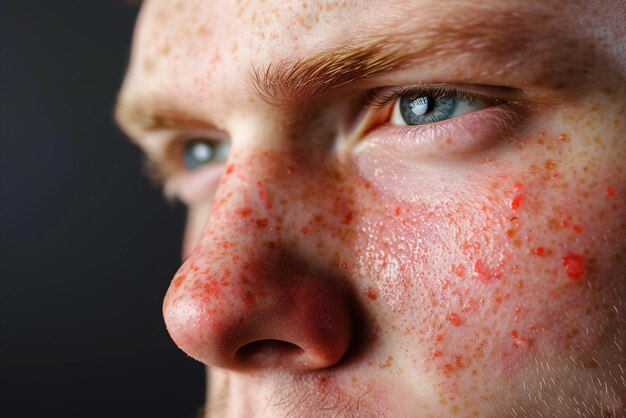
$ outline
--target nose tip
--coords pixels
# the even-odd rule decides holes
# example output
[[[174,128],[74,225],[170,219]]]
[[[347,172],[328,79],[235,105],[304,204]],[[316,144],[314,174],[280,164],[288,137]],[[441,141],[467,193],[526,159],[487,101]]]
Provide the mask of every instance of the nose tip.
[[[236,370],[267,368],[305,371],[330,367],[340,361],[348,349],[352,335],[350,311],[347,301],[337,282],[324,273],[301,267],[296,263],[274,257],[275,262],[268,264],[267,259],[245,264],[257,273],[252,276],[245,274],[234,265],[220,276],[211,269],[203,271],[193,261],[185,263],[173,281],[164,301],[164,317],[168,331],[178,346],[189,355],[207,365]]]

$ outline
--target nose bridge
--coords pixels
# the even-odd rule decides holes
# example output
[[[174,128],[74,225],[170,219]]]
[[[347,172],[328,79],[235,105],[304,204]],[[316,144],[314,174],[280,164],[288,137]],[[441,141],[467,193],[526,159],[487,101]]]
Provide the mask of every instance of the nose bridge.
[[[289,178],[289,161],[269,151],[231,159],[220,185],[207,223],[198,243],[175,276],[164,301],[164,314],[170,335],[185,352],[206,364],[234,369],[244,367],[285,367],[308,368],[325,367],[336,362],[346,350],[350,336],[350,316],[341,292],[335,288],[340,284],[327,269],[307,263],[283,236],[291,227],[285,224],[285,212],[296,206],[294,201],[287,205],[284,200],[295,198]]]

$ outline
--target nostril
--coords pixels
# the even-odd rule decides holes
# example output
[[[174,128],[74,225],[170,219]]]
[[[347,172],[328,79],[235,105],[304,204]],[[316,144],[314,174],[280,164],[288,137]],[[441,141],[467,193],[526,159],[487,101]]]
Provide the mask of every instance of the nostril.
[[[239,348],[236,354],[237,360],[243,364],[251,366],[278,367],[276,368],[292,366],[295,361],[305,355],[305,351],[297,345],[286,341],[270,339],[251,342]]]

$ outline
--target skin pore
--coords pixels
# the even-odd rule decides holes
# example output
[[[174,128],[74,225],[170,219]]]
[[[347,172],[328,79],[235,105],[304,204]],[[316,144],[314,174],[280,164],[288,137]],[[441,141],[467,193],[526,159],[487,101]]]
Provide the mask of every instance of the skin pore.
[[[622,1],[325,1],[268,1],[149,0],[142,5],[131,61],[116,112],[119,123],[144,150],[167,193],[190,207],[182,264],[165,296],[163,311],[169,333],[181,350],[209,367],[207,416],[231,417],[499,417],[504,416],[625,417],[626,377],[623,349],[626,254],[626,174],[623,169],[626,158],[626,33],[622,25],[626,10]],[[457,97],[468,106],[464,113],[430,123],[408,126],[402,120],[401,98]],[[199,139],[230,154],[192,170],[183,164],[185,154]]]

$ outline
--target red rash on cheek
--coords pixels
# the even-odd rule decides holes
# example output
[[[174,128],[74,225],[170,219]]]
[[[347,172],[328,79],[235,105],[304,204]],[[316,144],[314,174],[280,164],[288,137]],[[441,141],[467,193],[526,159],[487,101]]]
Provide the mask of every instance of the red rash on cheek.
[[[596,258],[589,250],[589,241],[597,232],[597,225],[591,223],[589,216],[592,196],[614,199],[616,192],[611,186],[590,187],[580,167],[566,162],[565,151],[572,143],[567,133],[551,138],[546,133],[537,147],[546,147],[512,164],[486,163],[461,180],[446,182],[448,173],[434,180],[408,177],[408,186],[397,181],[410,175],[389,166],[378,167],[379,177],[369,176],[374,166],[362,174],[372,187],[364,190],[373,196],[361,200],[378,210],[362,211],[367,216],[358,219],[354,228],[359,228],[365,243],[356,246],[367,249],[358,255],[357,265],[364,270],[358,277],[370,278],[378,288],[379,303],[387,303],[396,316],[410,323],[404,331],[412,337],[411,343],[424,349],[426,356],[414,364],[446,378],[439,384],[446,399],[462,385],[462,376],[472,369],[488,368],[513,380],[528,364],[529,356],[593,345],[599,334],[594,331],[580,331],[595,326],[593,318],[582,318],[578,321],[562,313],[589,309],[593,295],[581,282],[594,279],[588,260]],[[416,190],[422,195],[403,195]]]

